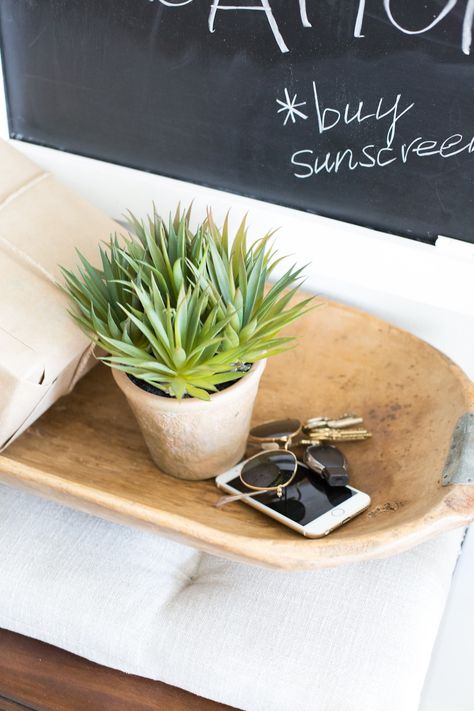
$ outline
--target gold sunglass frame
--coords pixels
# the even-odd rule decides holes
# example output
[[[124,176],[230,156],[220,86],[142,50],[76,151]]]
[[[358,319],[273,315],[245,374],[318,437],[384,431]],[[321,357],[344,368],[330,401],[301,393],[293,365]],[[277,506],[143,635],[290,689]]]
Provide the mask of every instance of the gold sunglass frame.
[[[279,448],[287,450],[292,444],[294,439],[301,435],[303,430],[303,424],[298,420],[295,417],[293,421],[298,422],[298,427],[294,431],[283,437],[260,436],[252,434],[252,428],[250,431],[248,439],[249,443],[257,445],[268,444],[278,444]],[[257,426],[259,428],[280,421],[276,420],[267,420]]]
[[[220,508],[231,502],[250,496],[268,491],[276,491],[278,498],[282,498],[284,490],[291,484],[295,477],[298,469],[298,461],[296,455],[289,450],[293,439],[302,433],[303,426],[300,421],[294,418],[298,423],[298,427],[286,436],[280,437],[256,436],[250,431],[248,439],[249,443],[254,445],[273,444],[277,445],[276,449],[260,451],[248,458],[241,468],[239,478],[241,482],[249,491],[248,494],[244,492],[238,495],[233,495],[221,497],[215,505]],[[271,451],[285,451],[294,458],[294,466],[292,475],[285,483],[270,487],[258,487],[248,484],[245,480],[242,475],[246,465],[251,461],[266,454],[270,454]],[[275,420],[268,420],[257,426],[259,427],[276,422]]]
[[[262,492],[267,491],[276,491],[279,498],[283,497],[283,490],[294,480],[298,467],[298,461],[295,454],[287,449],[286,447],[282,447],[277,450],[259,452],[248,459],[242,467],[240,472],[239,477],[243,485],[250,490]],[[242,475],[245,468],[248,463],[264,455],[277,452],[278,451],[282,451],[293,457],[294,461],[294,467],[292,475],[285,483],[270,487],[258,487],[250,485],[244,479]]]

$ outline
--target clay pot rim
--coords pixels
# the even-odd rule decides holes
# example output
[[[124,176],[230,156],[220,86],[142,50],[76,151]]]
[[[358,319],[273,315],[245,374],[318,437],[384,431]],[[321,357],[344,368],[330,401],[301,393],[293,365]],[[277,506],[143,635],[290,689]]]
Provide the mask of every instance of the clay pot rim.
[[[147,392],[132,382],[126,373],[118,369],[112,368],[112,374],[119,388],[128,396],[142,399],[155,404],[159,404],[160,409],[173,411],[192,408],[207,407],[217,400],[221,401],[234,395],[237,390],[250,385],[255,379],[259,380],[266,366],[267,359],[263,359],[253,363],[249,371],[241,378],[224,390],[211,394],[208,401],[192,398],[181,399],[162,397],[153,393]]]

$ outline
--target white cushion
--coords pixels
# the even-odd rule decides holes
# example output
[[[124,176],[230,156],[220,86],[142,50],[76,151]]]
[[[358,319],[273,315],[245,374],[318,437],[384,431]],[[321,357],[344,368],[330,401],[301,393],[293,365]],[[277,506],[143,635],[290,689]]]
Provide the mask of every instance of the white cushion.
[[[0,487],[0,626],[48,642],[105,665],[166,682],[247,711],[393,711],[410,711],[416,708],[459,547],[461,531],[443,536],[393,558],[310,572],[282,573],[230,562],[164,539],[152,533],[133,530],[83,514],[5,486]]]

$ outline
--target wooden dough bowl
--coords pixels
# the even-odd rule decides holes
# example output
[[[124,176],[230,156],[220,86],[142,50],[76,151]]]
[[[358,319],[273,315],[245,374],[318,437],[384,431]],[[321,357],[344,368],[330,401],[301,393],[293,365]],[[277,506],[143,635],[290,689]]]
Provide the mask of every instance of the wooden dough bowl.
[[[292,416],[303,419],[323,413],[334,417],[350,410],[363,415],[374,438],[364,443],[350,443],[342,447],[349,461],[353,485],[370,494],[373,502],[367,511],[323,539],[309,540],[238,501],[219,511],[213,506],[219,495],[213,481],[183,483],[159,472],[150,459],[135,420],[106,367],[98,366],[81,381],[72,394],[62,399],[0,456],[0,480],[29,489],[68,506],[132,526],[144,527],[211,553],[244,562],[284,569],[318,568],[391,555],[414,546],[442,532],[468,523],[474,519],[474,486],[449,482],[474,478],[474,461],[467,454],[472,433],[474,399],[472,382],[446,357],[415,337],[365,313],[334,303],[323,303],[291,329],[300,338],[296,349],[269,360],[254,414],[254,422]],[[453,443],[453,432],[462,417]]]

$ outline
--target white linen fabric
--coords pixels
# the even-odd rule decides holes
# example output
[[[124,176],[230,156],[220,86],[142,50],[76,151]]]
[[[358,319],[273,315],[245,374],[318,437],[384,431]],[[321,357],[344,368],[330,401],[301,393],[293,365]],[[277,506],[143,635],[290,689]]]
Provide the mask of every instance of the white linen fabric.
[[[50,643],[107,666],[165,682],[248,711],[415,711],[459,549],[462,532],[456,531],[388,559],[311,572],[283,573],[226,561],[148,533],[116,525],[5,486],[0,486],[0,626]]]

